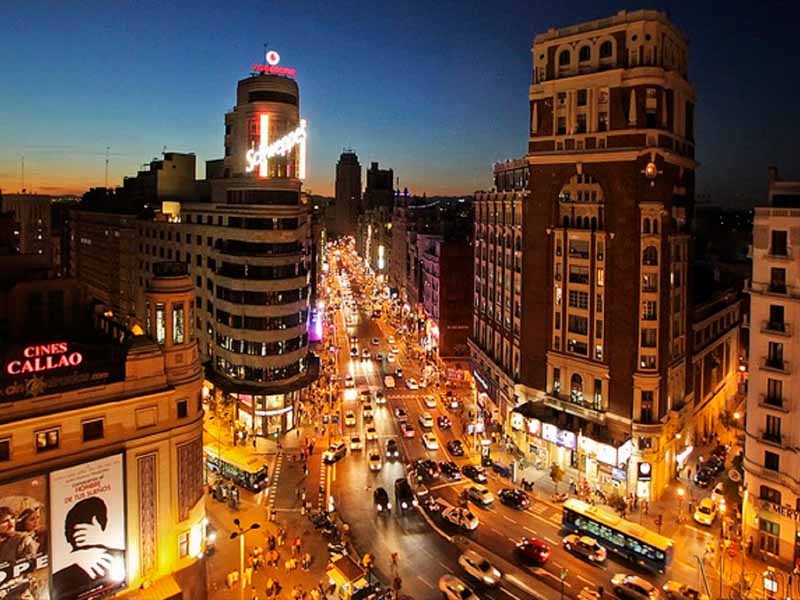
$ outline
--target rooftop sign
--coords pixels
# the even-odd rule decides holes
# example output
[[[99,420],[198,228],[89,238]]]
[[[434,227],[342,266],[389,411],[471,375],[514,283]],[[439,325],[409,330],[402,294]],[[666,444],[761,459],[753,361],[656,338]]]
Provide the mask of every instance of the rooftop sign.
[[[292,68],[278,66],[280,61],[280,56],[278,52],[274,50],[270,50],[266,52],[265,57],[266,64],[254,64],[252,68],[254,72],[276,75],[287,76],[292,78],[296,77],[296,69]]]

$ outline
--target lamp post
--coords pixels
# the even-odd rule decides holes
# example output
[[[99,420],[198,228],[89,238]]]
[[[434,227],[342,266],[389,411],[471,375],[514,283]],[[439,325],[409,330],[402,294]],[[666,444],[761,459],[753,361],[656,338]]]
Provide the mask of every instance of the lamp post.
[[[678,500],[678,522],[681,523],[683,522],[683,516],[682,509],[683,501],[685,494],[685,489],[680,485],[677,490]]]
[[[237,530],[230,534],[230,539],[233,540],[238,537],[240,541],[240,600],[244,600],[244,564],[245,542],[245,534],[252,530],[259,529],[261,525],[257,522],[252,524],[247,528],[243,530],[239,519],[235,518],[233,522]]]

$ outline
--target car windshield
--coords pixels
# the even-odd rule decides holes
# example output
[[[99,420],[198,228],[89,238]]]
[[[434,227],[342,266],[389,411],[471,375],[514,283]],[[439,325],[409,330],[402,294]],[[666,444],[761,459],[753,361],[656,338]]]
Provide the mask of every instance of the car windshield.
[[[711,514],[712,511],[710,507],[708,506],[703,506],[699,507],[699,512],[706,514]]]
[[[466,588],[465,588],[461,590],[460,589],[459,596],[464,599],[468,599],[472,597],[472,594],[470,590]]]
[[[491,569],[491,565],[488,561],[484,559],[483,561],[479,563],[479,568],[483,571],[488,571]]]

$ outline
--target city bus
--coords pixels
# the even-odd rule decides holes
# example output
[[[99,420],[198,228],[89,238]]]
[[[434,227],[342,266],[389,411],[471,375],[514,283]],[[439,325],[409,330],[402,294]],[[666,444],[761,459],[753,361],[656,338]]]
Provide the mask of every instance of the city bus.
[[[261,458],[248,453],[246,449],[224,445],[209,444],[204,446],[204,455],[207,467],[211,471],[233,481],[238,485],[255,493],[259,492],[268,486],[268,468]]]
[[[614,553],[653,572],[664,573],[669,567],[673,558],[673,540],[625,519],[606,508],[593,506],[579,499],[571,498],[564,503],[562,526],[570,532],[586,535],[594,538],[609,551]]]

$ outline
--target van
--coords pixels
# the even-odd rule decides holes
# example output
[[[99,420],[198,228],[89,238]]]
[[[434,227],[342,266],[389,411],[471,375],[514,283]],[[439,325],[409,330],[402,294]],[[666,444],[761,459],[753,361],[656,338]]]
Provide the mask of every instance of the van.
[[[346,455],[347,447],[344,440],[338,440],[332,441],[328,449],[323,454],[323,461],[327,464],[332,464],[342,459]]]

